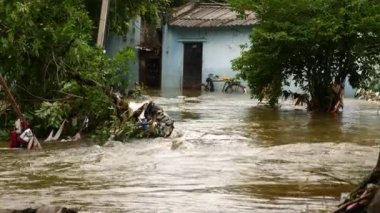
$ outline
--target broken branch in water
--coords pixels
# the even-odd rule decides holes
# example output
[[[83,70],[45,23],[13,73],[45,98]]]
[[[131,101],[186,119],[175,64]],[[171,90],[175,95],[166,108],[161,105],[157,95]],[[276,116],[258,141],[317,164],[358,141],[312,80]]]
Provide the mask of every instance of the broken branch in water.
[[[15,100],[12,94],[11,93],[9,88],[5,80],[1,74],[0,75],[0,84],[3,88],[10,104],[11,104],[14,110],[18,117],[23,118],[23,116],[20,109]]]
[[[378,189],[378,186],[375,186],[376,189],[372,189],[364,191],[364,192],[360,197],[342,204],[340,204],[340,207],[336,210],[333,212],[336,213],[344,212],[347,210],[351,210],[357,207],[357,205],[361,204],[360,202],[365,200],[369,203],[376,193]],[[349,207],[352,206],[351,208]],[[366,193],[368,194],[365,194]],[[367,199],[369,200],[366,200]],[[347,209],[348,208],[350,209]]]

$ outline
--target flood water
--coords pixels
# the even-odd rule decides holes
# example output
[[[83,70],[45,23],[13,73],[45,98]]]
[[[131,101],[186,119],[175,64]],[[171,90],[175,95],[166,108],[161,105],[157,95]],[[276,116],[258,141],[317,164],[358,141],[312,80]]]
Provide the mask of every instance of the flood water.
[[[74,208],[84,212],[331,212],[338,203],[341,192],[348,192],[359,182],[376,163],[380,140],[378,104],[349,99],[345,100],[344,113],[336,116],[311,113],[295,108],[289,100],[278,109],[271,109],[261,105],[247,95],[215,93],[204,93],[199,97],[200,103],[189,103],[180,98],[152,97],[175,121],[175,129],[171,137],[166,139],[161,138],[130,141],[125,143],[117,142],[108,142],[104,145],[88,142],[45,144],[43,151],[7,150],[0,151],[0,210],[9,209],[18,209],[43,205],[61,205]]]

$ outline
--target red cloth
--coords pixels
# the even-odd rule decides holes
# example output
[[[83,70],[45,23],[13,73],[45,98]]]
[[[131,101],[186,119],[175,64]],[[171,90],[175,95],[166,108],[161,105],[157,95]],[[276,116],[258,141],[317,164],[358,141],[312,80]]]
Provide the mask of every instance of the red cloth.
[[[17,148],[17,138],[18,136],[15,130],[13,130],[10,132],[9,139],[9,148]]]

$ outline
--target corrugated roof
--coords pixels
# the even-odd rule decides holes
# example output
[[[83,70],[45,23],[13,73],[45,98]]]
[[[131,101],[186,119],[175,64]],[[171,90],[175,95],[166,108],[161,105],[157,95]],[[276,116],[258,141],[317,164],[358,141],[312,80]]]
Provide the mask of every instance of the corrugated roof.
[[[250,12],[245,18],[240,18],[237,12],[233,11],[230,7],[226,5],[216,4],[200,4],[194,4],[188,5],[182,8],[178,11],[174,13],[169,21],[169,25],[173,26],[186,27],[214,27],[237,26],[250,26],[256,23],[256,19],[254,13]]]

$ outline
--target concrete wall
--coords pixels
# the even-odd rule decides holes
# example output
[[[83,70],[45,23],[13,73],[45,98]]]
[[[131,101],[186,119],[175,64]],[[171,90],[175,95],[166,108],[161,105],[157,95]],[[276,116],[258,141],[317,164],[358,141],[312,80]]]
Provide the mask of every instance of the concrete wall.
[[[163,91],[168,90],[182,91],[183,67],[184,42],[203,42],[202,82],[205,82],[205,80],[210,73],[221,76],[233,77],[237,74],[231,70],[231,60],[237,58],[240,54],[240,45],[249,44],[249,36],[251,29],[250,27],[218,28],[185,28],[173,27],[165,25],[163,29],[162,62],[162,77],[161,86]],[[223,85],[222,83],[216,83],[216,90],[220,90]]]
[[[117,35],[108,35],[105,42],[105,49],[106,53],[109,57],[113,57],[118,51],[122,50],[127,47],[131,47],[135,49],[135,59],[129,61],[129,72],[127,76],[121,74],[120,78],[124,81],[127,81],[130,88],[134,83],[139,81],[139,70],[138,55],[138,51],[136,48],[140,43],[140,34],[141,18],[130,21],[130,26],[129,32],[125,35],[121,36]]]
[[[221,76],[233,77],[237,74],[231,70],[231,60],[240,56],[240,45],[249,44],[249,35],[251,31],[251,27],[217,28],[188,28],[172,27],[165,25],[163,29],[162,62],[162,71],[161,88],[163,94],[170,94],[169,96],[182,95],[183,65],[183,42],[203,42],[203,48],[202,81],[204,82],[208,75],[211,73]],[[346,80],[345,91],[345,97],[353,97],[354,91]],[[283,89],[290,89],[293,91],[303,92],[292,84],[291,84],[290,88],[286,87]],[[216,91],[220,91],[224,83],[215,83]]]
[[[353,87],[349,84],[348,79],[345,81],[345,85],[344,96],[346,97],[350,97],[350,98],[354,97],[355,93],[356,90],[352,88]]]

